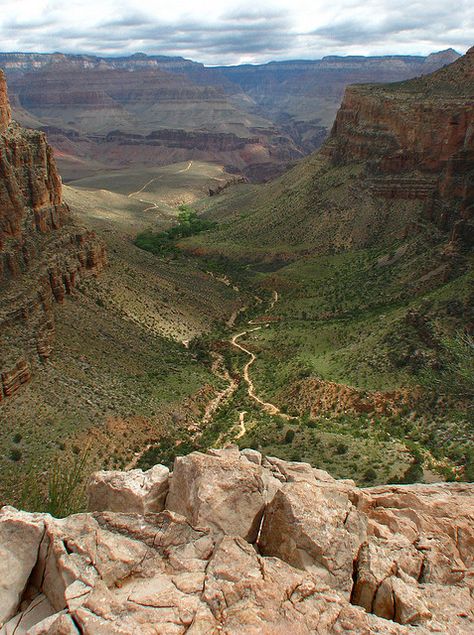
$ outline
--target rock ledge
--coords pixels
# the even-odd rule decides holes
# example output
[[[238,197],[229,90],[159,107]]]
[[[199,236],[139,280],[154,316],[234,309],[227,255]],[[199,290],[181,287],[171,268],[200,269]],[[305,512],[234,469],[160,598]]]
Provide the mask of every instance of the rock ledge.
[[[159,465],[146,472],[96,472],[88,483],[91,512],[56,520],[47,514],[26,513],[6,506],[0,513],[0,635],[84,634],[282,634],[291,631],[297,634],[381,634],[472,633],[474,629],[474,605],[472,595],[474,564],[474,484],[400,485],[358,489],[352,481],[333,479],[330,475],[307,464],[262,457],[257,451],[228,448],[176,458],[173,473]]]

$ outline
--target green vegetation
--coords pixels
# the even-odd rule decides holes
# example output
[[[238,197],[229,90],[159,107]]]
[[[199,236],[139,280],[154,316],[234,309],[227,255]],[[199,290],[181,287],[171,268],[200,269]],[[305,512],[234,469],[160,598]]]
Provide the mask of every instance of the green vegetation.
[[[159,232],[154,232],[150,230],[138,234],[135,240],[135,245],[142,249],[158,255],[166,255],[178,252],[176,245],[177,241],[200,233],[215,228],[218,223],[199,217],[196,212],[185,205],[179,206],[179,213],[177,218],[178,224],[165,231]]]
[[[458,332],[454,336],[442,338],[437,369],[429,368],[422,375],[425,385],[434,392],[464,402],[469,410],[474,409],[474,338],[465,332]]]
[[[22,509],[39,512],[46,512],[57,518],[61,518],[74,513],[78,513],[86,510],[85,491],[85,481],[87,474],[86,466],[88,457],[88,450],[77,456],[68,464],[56,460],[48,472],[39,479],[37,469],[31,470],[23,485],[20,503]]]
[[[259,414],[254,427],[239,441],[285,458],[301,457],[336,474],[353,477],[362,483],[382,482],[387,479],[408,482],[422,478],[427,470],[435,470],[446,478],[468,478],[473,472],[474,441],[472,423],[472,344],[454,334],[473,321],[474,276],[467,251],[445,265],[446,236],[421,216],[417,202],[398,201],[388,204],[363,195],[353,198],[355,181],[360,175],[360,165],[345,166],[329,169],[317,156],[306,159],[292,172],[254,192],[246,190],[229,194],[225,204],[212,203],[206,214],[220,220],[217,231],[188,239],[183,243],[215,256],[222,254],[240,264],[246,263],[256,288],[278,289],[280,300],[274,309],[277,320],[268,328],[253,332],[240,342],[258,357],[250,372],[259,396],[302,420],[314,406],[324,422],[324,435],[340,435],[330,453],[323,449],[328,445],[321,435],[318,421],[288,432]],[[355,425],[358,415],[347,412],[348,421],[341,427],[341,415],[334,412],[340,398],[331,392],[329,383],[348,390],[372,414]],[[385,465],[384,452],[399,454],[388,473],[376,464]],[[380,402],[389,405],[382,417],[370,404],[376,391]],[[417,217],[417,230],[404,239],[401,230]],[[369,446],[353,450],[353,444],[361,445],[361,431],[365,425]],[[248,409],[248,402],[235,403],[235,409]],[[397,452],[385,443],[399,443]],[[325,398],[320,405],[319,388]]]

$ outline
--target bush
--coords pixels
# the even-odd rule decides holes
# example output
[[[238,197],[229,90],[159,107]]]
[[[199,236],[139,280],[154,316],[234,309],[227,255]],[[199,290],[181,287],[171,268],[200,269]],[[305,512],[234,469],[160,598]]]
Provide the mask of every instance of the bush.
[[[20,507],[28,511],[45,512],[59,518],[83,511],[85,507],[85,495],[86,461],[88,457],[88,449],[87,448],[81,456],[76,454],[71,462],[62,462],[56,461],[44,478],[38,478],[38,468],[32,467],[24,483],[20,501]]]
[[[17,444],[21,442],[22,438],[22,434],[20,433],[15,433],[15,435],[13,437],[13,442]]]
[[[15,448],[13,448],[10,453],[10,459],[15,462],[16,462],[20,461],[22,457],[22,453],[19,449]]]
[[[365,472],[363,476],[365,481],[372,482],[377,478],[377,474],[373,467],[369,467]]]
[[[421,377],[423,383],[434,392],[445,395],[466,403],[468,409],[474,409],[474,338],[465,332],[458,332],[454,337],[444,338],[442,342],[442,349],[440,355],[440,370],[430,369],[425,371]]]
[[[295,435],[295,431],[292,429],[288,429],[284,437],[283,442],[283,443],[287,444],[291,444],[293,442]]]

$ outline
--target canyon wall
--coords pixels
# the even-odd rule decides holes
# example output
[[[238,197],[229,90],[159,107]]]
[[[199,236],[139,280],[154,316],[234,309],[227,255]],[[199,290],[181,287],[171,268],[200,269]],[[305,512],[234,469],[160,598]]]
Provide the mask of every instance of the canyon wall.
[[[61,303],[66,295],[70,294],[82,276],[99,273],[105,262],[104,247],[94,234],[73,224],[67,205],[62,201],[61,182],[53,157],[53,153],[42,132],[23,129],[11,120],[5,81],[0,71],[0,338],[1,346],[0,369],[0,398],[11,395],[31,376],[32,368],[51,354],[54,332],[54,303]]]
[[[48,138],[55,149],[65,179],[80,178],[78,165],[89,162],[90,170],[97,169],[97,162],[102,163],[102,169],[135,165],[159,165],[193,159],[219,162],[255,181],[264,181],[288,169],[288,164],[321,146],[332,123],[346,85],[353,82],[395,81],[430,72],[460,57],[454,50],[447,50],[427,57],[405,56],[370,57],[329,57],[319,60],[276,62],[263,65],[244,65],[233,67],[208,67],[185,59],[139,54],[128,57],[106,58],[85,55],[9,53],[0,53],[0,66],[7,73],[15,119],[30,127],[53,130]],[[240,147],[229,148],[229,139],[223,139],[219,134],[235,134]],[[161,144],[139,140],[151,134],[161,137]],[[107,136],[116,131],[122,136],[120,144]],[[137,151],[137,143],[145,146]]]
[[[428,76],[393,85],[370,85],[350,86],[346,91],[329,139],[323,150],[336,166],[358,161],[366,162],[365,177],[373,195],[389,199],[418,199],[425,202],[425,214],[443,230],[449,230],[468,243],[472,242],[472,222],[474,208],[474,47],[467,54],[452,64]]]

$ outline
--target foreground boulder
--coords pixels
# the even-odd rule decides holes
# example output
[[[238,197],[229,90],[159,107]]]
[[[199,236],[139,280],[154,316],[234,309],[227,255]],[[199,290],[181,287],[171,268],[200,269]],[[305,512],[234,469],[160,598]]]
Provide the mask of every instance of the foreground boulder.
[[[167,508],[185,516],[193,525],[206,526],[218,532],[240,536],[251,542],[255,541],[265,505],[265,487],[260,466],[250,461],[236,449],[214,451],[210,456],[198,452],[185,456],[176,458],[166,504]]]
[[[193,454],[177,459],[171,475],[160,465],[145,473],[138,471],[93,474],[89,488],[91,505],[113,508],[57,520],[46,514],[30,514],[5,507],[0,514],[0,579],[1,635],[84,634],[256,634],[412,634],[443,633],[451,635],[470,634],[474,629],[473,583],[474,563],[474,485],[464,484],[393,486],[359,489],[350,481],[336,481],[330,475],[307,464],[262,457],[258,452],[233,449]],[[164,511],[156,513],[129,512],[132,505],[147,510],[147,497],[155,485],[160,495],[154,498],[157,508],[163,504],[163,493],[169,488]]]
[[[100,471],[93,474],[88,485],[88,506],[91,511],[123,511],[143,514],[151,512],[163,511],[169,485],[169,470],[165,466],[157,465],[145,472],[139,469],[131,470],[127,472],[115,471]]]
[[[357,555],[360,546],[366,537],[366,517],[359,513],[349,499],[347,492],[314,480],[314,482],[303,481],[284,484],[267,507],[258,543],[259,548],[263,554],[277,556],[296,567],[314,572],[316,576],[334,588],[349,595],[352,587],[353,562]]]

